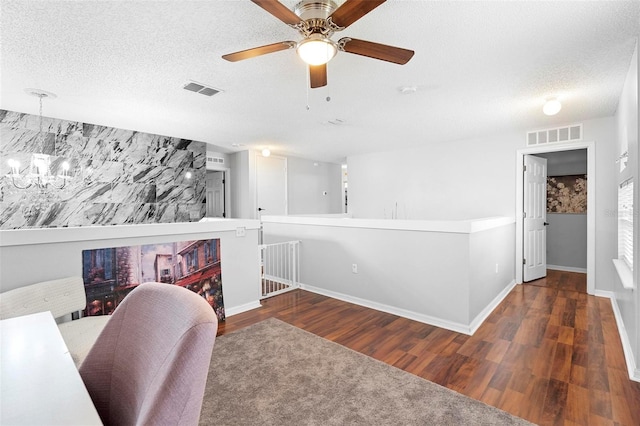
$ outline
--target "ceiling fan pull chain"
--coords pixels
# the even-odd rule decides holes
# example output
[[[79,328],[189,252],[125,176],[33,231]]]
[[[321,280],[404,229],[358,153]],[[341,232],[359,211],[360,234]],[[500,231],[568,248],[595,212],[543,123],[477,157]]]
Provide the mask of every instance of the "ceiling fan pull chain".
[[[309,67],[306,67],[306,110],[309,111],[310,111],[309,91],[310,91],[310,71]]]

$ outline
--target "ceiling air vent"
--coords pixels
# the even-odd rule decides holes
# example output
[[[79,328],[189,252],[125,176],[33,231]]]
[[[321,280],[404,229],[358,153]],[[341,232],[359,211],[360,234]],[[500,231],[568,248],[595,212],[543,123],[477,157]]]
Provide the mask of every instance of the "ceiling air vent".
[[[214,88],[210,86],[207,86],[203,84],[190,81],[183,86],[184,89],[190,91],[198,93],[209,97],[214,95],[222,91],[222,90]]]
[[[526,140],[527,146],[531,146],[544,145],[552,143],[582,141],[582,124],[573,124],[571,125],[555,128],[527,132]]]

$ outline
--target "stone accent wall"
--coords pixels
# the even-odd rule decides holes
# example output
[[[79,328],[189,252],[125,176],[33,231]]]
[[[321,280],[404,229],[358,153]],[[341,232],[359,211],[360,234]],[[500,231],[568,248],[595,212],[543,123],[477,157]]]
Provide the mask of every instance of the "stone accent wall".
[[[196,221],[205,216],[206,143],[91,124],[42,117],[43,140],[39,132],[39,116],[0,110],[0,229],[13,229],[37,227],[55,227],[183,222]],[[74,180],[61,190],[52,188],[19,190],[14,187],[7,175],[11,171],[6,161],[11,158],[19,161],[21,173],[28,173],[31,155],[40,152],[53,156],[51,169],[55,172],[63,161],[70,161],[74,172],[82,171],[83,175]],[[187,178],[187,172],[191,172],[191,178]]]

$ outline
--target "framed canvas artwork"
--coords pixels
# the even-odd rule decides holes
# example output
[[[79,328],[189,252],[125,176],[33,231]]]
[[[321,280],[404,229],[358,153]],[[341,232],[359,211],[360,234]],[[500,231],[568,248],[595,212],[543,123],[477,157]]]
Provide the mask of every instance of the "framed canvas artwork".
[[[587,213],[587,175],[581,175],[549,176],[547,179],[547,213]]]
[[[147,282],[157,282],[182,286],[198,294],[206,300],[214,310],[219,320],[225,320],[225,315],[222,288],[222,272],[220,258],[220,239],[215,239],[158,244],[84,250],[82,254],[84,286],[87,297],[87,306],[84,312],[85,316],[111,314],[129,292],[142,283]]]

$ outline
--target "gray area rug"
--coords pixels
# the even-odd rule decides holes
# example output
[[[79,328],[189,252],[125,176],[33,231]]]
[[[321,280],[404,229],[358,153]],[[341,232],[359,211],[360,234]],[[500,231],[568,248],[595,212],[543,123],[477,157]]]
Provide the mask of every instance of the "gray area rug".
[[[522,419],[354,351],[273,318],[218,338],[214,347],[200,421],[202,425],[482,425],[531,425]]]

